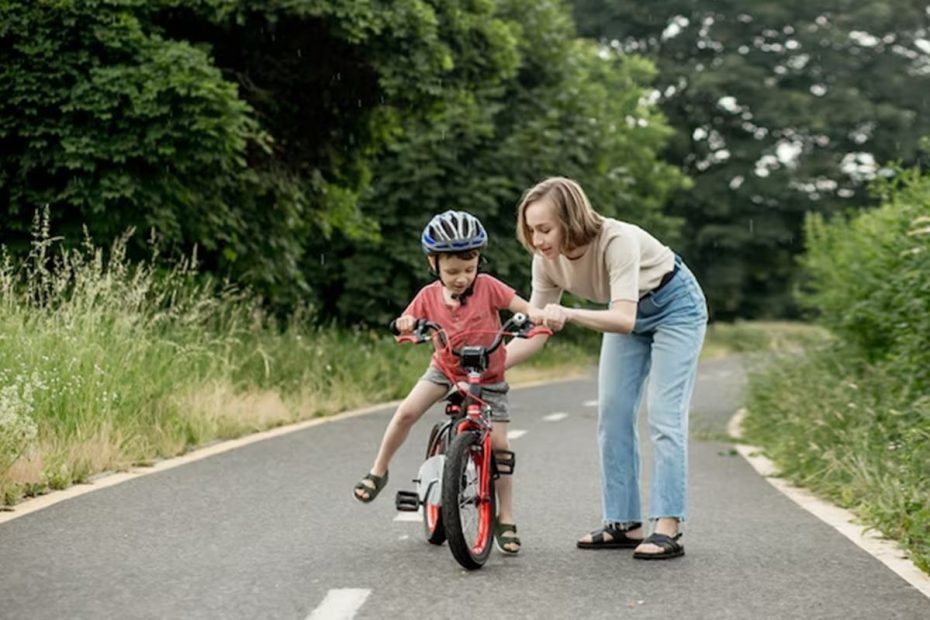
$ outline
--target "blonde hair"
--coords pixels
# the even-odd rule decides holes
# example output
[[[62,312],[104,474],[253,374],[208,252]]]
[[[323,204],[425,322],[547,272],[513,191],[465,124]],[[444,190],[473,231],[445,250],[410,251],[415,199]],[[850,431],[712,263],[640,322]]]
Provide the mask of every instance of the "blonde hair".
[[[525,212],[527,207],[543,199],[549,199],[556,207],[558,219],[563,231],[562,252],[570,252],[592,242],[600,232],[603,217],[593,210],[586,195],[581,187],[576,181],[562,177],[551,177],[539,183],[525,192],[517,208],[517,224],[516,229],[517,239],[532,254],[536,249],[532,244],[532,234],[526,222]]]

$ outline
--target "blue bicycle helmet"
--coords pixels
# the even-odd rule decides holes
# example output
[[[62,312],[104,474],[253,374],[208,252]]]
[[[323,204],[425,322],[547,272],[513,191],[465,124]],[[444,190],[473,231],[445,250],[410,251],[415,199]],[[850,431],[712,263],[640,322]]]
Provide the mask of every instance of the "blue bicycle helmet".
[[[449,210],[441,214],[434,216],[426,226],[421,236],[421,243],[423,251],[428,255],[451,252],[457,252],[485,248],[488,239],[487,234],[482,224],[475,216],[463,211]]]

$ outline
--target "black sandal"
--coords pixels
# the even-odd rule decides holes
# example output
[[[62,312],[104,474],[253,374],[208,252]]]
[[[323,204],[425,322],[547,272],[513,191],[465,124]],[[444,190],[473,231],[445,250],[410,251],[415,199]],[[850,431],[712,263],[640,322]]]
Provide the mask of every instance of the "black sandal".
[[[368,503],[375,499],[380,492],[385,486],[388,480],[388,474],[387,470],[383,476],[377,476],[371,473],[367,474],[362,480],[355,485],[353,495],[357,500],[364,503]],[[358,491],[363,491],[367,493],[367,498],[358,494]],[[373,482],[374,488],[365,483],[367,481]]]
[[[590,533],[592,538],[591,542],[578,540],[577,547],[583,549],[603,549],[634,548],[643,542],[643,538],[630,538],[625,532],[641,527],[642,523],[632,523],[626,529],[622,529],[618,524],[612,523],[608,523],[601,528]],[[610,536],[611,540],[605,540],[605,533]]]
[[[637,559],[652,560],[666,559],[683,556],[685,553],[684,547],[678,542],[682,535],[680,532],[673,536],[658,533],[654,533],[641,542],[644,544],[651,544],[660,547],[662,551],[653,553],[640,551],[634,552],[633,557]]]
[[[497,547],[503,553],[510,555],[516,555],[522,547],[520,538],[516,536],[517,528],[515,524],[508,524],[496,522],[494,535]],[[504,536],[505,533],[512,533],[512,536]]]

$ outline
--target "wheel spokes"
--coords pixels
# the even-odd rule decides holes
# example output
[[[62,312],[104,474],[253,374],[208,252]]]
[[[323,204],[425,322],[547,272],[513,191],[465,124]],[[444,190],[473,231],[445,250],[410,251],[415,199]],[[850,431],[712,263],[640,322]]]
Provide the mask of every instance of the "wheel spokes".
[[[459,507],[462,529],[471,548],[482,546],[481,533],[482,533],[481,520],[482,505],[485,500],[481,498],[480,478],[476,461],[480,458],[480,454],[472,452],[464,472],[461,489],[459,496]]]

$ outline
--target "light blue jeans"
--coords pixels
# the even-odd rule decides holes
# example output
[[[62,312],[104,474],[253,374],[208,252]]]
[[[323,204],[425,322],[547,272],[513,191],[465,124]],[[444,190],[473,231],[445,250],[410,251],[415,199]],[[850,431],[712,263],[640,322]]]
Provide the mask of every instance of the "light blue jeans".
[[[661,290],[639,300],[635,328],[631,334],[604,334],[599,365],[599,409],[598,440],[600,453],[603,514],[605,522],[642,522],[640,487],[640,457],[638,443],[637,419],[647,378],[646,392],[649,428],[653,449],[649,518],[675,517],[683,521],[687,516],[687,456],[688,412],[708,317],[705,298],[696,279],[688,268],[676,257],[680,270]]]

